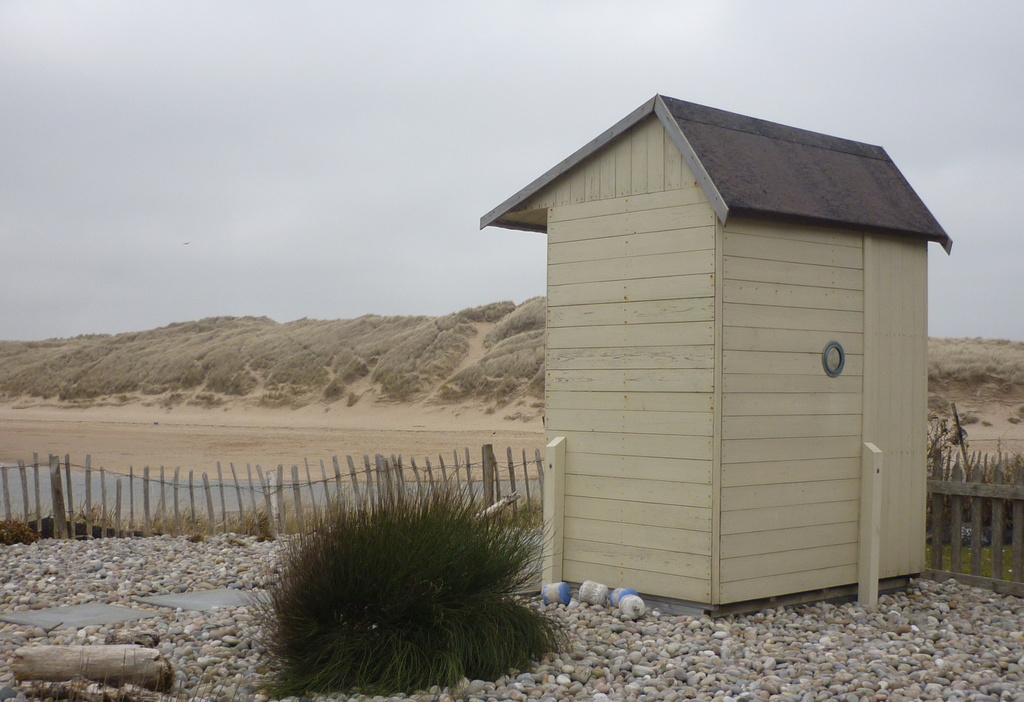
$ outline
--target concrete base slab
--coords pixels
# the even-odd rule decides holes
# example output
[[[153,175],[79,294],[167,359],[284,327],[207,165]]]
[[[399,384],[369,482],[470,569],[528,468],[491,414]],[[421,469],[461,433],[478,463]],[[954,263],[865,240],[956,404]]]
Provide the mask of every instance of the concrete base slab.
[[[131,609],[126,607],[96,603],[85,604],[11,613],[0,613],[0,620],[25,626],[37,626],[47,630],[59,628],[80,628],[91,625],[100,625],[157,616],[157,613]]]
[[[158,595],[135,598],[139,602],[163,607],[178,608],[189,610],[205,610],[227,606],[240,606],[249,604],[253,592],[229,588],[212,590],[197,591],[167,595]]]

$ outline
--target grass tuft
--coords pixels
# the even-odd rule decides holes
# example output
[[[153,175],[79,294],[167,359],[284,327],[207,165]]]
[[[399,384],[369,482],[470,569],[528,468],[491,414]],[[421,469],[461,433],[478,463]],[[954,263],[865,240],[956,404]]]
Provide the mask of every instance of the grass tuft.
[[[526,517],[505,515],[490,519],[479,518],[480,505],[467,493],[452,489],[402,499],[393,496],[373,506],[345,504],[322,520],[315,532],[295,537],[285,550],[280,576],[257,601],[255,607],[263,641],[273,665],[272,692],[278,696],[358,690],[362,694],[386,694],[455,686],[464,678],[493,679],[526,666],[546,652],[561,648],[565,638],[555,621],[518,598],[517,594],[535,584],[541,533]]]

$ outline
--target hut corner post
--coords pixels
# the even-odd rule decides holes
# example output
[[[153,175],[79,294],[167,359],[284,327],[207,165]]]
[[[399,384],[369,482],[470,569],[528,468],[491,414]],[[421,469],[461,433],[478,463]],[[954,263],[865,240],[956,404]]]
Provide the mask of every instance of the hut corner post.
[[[544,523],[548,531],[542,559],[542,576],[544,584],[559,582],[563,579],[562,568],[563,546],[563,506],[564,498],[566,437],[555,437],[546,447],[544,467],[545,472],[543,486],[543,511]]]
[[[858,600],[864,607],[876,607],[878,600],[878,594],[881,529],[881,502],[883,455],[881,450],[869,442],[864,442],[862,449],[862,465],[861,476],[859,546],[858,551]]]

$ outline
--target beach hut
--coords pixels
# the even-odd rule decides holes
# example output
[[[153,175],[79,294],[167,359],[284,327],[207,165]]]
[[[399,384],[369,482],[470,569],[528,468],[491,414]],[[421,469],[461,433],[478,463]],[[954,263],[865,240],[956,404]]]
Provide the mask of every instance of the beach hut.
[[[548,439],[546,517],[552,535],[544,563],[547,579],[633,587],[652,598],[722,613],[775,602],[855,594],[870,602],[878,587],[899,586],[924,568],[926,456],[927,246],[934,241],[950,252],[951,240],[882,148],[657,95],[484,216],[481,225],[547,233],[546,431]]]

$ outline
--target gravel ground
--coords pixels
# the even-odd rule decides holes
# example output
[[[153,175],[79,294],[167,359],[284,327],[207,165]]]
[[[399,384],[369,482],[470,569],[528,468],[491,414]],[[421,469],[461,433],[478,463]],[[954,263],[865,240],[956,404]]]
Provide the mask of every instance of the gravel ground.
[[[772,700],[798,702],[833,700],[1024,700],[1024,601],[961,585],[920,580],[904,593],[882,597],[876,612],[852,604],[781,607],[749,615],[720,618],[660,615],[654,610],[638,621],[625,620],[615,609],[572,603],[549,610],[569,628],[572,650],[546,656],[532,668],[495,681],[466,681],[461,690],[412,695],[413,699],[605,700]],[[11,679],[10,660],[16,647],[35,644],[97,644],[125,635],[148,634],[175,668],[177,693],[206,700],[269,699],[259,691],[267,670],[247,606],[198,612],[149,607],[133,601],[132,597],[226,587],[252,589],[272,578],[279,544],[228,534],[200,543],[172,537],[84,542],[45,541],[31,546],[0,547],[0,611],[9,612],[91,602],[117,604],[158,612],[156,617],[125,623],[50,631],[9,624],[0,625],[0,700],[24,690]]]

